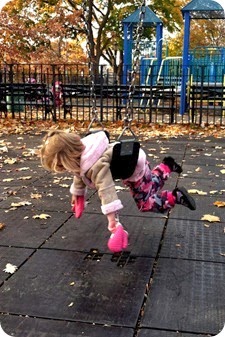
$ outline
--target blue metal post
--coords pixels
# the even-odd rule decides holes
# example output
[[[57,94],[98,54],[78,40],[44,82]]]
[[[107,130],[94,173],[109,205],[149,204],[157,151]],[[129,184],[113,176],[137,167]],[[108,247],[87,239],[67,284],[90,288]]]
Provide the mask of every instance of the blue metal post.
[[[127,75],[132,68],[132,54],[133,36],[133,25],[132,25],[129,23],[124,23],[124,46],[123,65],[123,77],[122,82],[123,84],[127,84]]]
[[[185,113],[187,101],[186,96],[186,85],[188,77],[188,70],[189,62],[188,58],[189,50],[190,30],[190,16],[189,11],[185,11],[184,14],[184,30],[183,49],[183,57],[182,70],[181,89],[180,111],[181,116]]]
[[[163,37],[162,39],[163,33],[163,27],[162,23],[157,23],[156,30],[156,55],[158,66],[158,68],[161,64],[162,60],[162,49]]]

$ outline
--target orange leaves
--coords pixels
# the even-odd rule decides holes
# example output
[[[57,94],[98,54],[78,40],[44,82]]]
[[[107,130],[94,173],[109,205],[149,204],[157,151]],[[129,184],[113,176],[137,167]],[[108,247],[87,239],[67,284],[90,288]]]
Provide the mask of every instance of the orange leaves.
[[[225,201],[215,201],[214,204],[215,206],[220,207],[225,207]]]
[[[4,223],[0,223],[0,230],[1,230],[5,228],[5,224]]]
[[[210,126],[206,128],[203,128],[186,124],[163,125],[159,124],[136,122],[132,122],[132,129],[141,140],[145,140],[154,139],[158,137],[167,138],[176,138],[180,136],[185,136],[199,139],[210,136],[219,137],[225,137],[225,128],[221,126]],[[23,121],[9,119],[0,119],[0,135],[7,134],[21,134],[31,132],[38,135],[43,131],[48,130],[51,128],[68,129],[71,131],[76,131],[81,134],[86,132],[89,124],[89,121],[82,122],[71,120],[66,121],[62,120],[57,121],[57,126],[53,120]],[[108,122],[104,123],[105,129],[109,131],[111,136],[118,137],[124,127],[123,122],[119,121],[117,122]]]

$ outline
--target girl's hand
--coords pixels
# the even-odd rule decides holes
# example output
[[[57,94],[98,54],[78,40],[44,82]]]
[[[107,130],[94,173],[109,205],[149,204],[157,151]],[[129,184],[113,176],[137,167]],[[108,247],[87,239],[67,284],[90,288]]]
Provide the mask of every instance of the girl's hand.
[[[108,225],[108,230],[113,233],[115,232],[117,223],[118,223],[118,219],[116,217],[116,213],[109,213],[108,215],[107,213]]]

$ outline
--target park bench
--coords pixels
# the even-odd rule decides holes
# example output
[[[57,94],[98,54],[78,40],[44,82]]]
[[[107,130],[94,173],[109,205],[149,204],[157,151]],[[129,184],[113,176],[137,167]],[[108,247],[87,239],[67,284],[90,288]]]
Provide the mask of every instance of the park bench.
[[[176,93],[175,86],[142,86],[135,86],[134,91],[132,94],[132,99],[135,103],[136,107],[144,110],[149,109],[152,111],[157,110],[161,110],[170,114],[172,120],[174,119],[175,105]],[[106,100],[107,107],[114,107],[116,110],[116,119],[121,119],[121,111],[125,109],[127,101],[129,98],[129,85],[107,84],[96,84],[94,92],[97,102],[98,108],[104,106]],[[62,84],[62,91],[64,115],[64,119],[68,112],[72,117],[72,109],[74,105],[90,106],[91,96],[89,84]]]
[[[53,107],[53,100],[52,95],[45,84],[39,83],[7,83],[5,84],[1,83],[0,86],[1,112],[4,112],[6,116],[8,112],[11,112],[14,118],[17,112],[23,112],[23,111],[27,112],[27,108],[31,110],[36,109],[42,109],[44,113],[44,118],[46,118],[48,114],[52,113]]]
[[[225,108],[225,86],[221,83],[193,83],[190,87],[189,100],[191,120],[194,122],[197,113],[199,112],[200,116],[200,124],[204,113],[208,113],[220,115],[224,114]]]
[[[25,118],[35,112],[37,116],[41,112],[43,120],[51,116],[56,121],[56,113],[59,117],[61,113],[64,119],[69,115],[71,119],[73,116],[73,108],[90,110],[93,98],[90,89],[90,85],[82,83],[66,84],[60,84],[60,101],[56,99],[48,85],[43,83],[0,83],[0,111],[6,116],[8,112],[12,113],[13,118],[16,117],[16,114],[25,113]],[[160,112],[168,114],[172,123],[174,119],[175,107],[175,102],[177,95],[176,90],[174,86],[167,86],[159,85],[149,86],[135,85],[132,94],[128,85],[96,83],[94,90],[94,94],[96,99],[96,105],[100,111],[102,120],[105,111],[115,111],[116,120],[122,119],[122,112],[126,114],[126,108],[129,97],[132,98],[132,104],[134,108],[149,115]]]

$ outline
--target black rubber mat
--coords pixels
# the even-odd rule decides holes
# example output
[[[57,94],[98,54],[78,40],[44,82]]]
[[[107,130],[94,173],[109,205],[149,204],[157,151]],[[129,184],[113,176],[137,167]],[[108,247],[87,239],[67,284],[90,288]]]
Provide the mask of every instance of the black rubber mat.
[[[141,323],[142,327],[146,327],[165,330],[170,330],[191,333],[193,332],[203,334],[217,334],[223,329],[225,318],[225,285],[224,281],[225,275],[225,263],[216,263],[195,261],[174,259],[164,259],[160,259],[155,273],[150,295],[148,299],[143,319]]]
[[[209,180],[208,184],[212,180],[220,179],[221,180],[225,180],[225,175],[220,172],[223,168],[223,166],[220,166],[220,162],[216,163],[215,161],[214,165],[208,165],[195,163],[191,165],[190,164],[185,162],[182,167],[183,169],[181,176],[185,181],[187,179],[185,178],[196,179],[204,179]],[[204,181],[205,180],[201,181],[204,182]]]
[[[187,207],[180,205],[175,205],[175,207],[171,210],[170,217],[180,219],[184,219],[201,220],[202,217],[206,214],[210,214],[219,217],[221,222],[225,221],[224,214],[224,208],[215,206],[214,203],[216,201],[224,201],[224,197],[214,196],[216,195],[210,196],[206,196],[198,195],[196,194],[191,196],[195,199],[196,205],[196,210],[193,211],[188,209]]]
[[[18,268],[33,252],[33,250],[31,249],[25,249],[10,247],[4,247],[0,246],[0,284],[10,276],[13,274],[4,271],[5,269],[10,271],[10,269],[6,267],[7,263]]]
[[[205,337],[205,335],[193,334],[185,333],[181,333],[177,331],[175,332],[165,331],[159,330],[145,329],[141,329],[138,334],[137,337]]]
[[[107,244],[110,234],[107,228],[108,224],[106,217],[104,215],[96,214],[84,214],[81,219],[76,219],[73,217],[67,222],[45,243],[44,247],[56,249],[62,249],[82,251],[88,251],[92,248],[96,248],[103,252],[108,252]],[[121,216],[120,219],[121,222],[129,233],[129,245],[127,250],[132,252],[134,255],[155,257],[157,253],[158,248],[161,238],[165,221],[166,219],[140,217],[125,217]]]
[[[202,194],[200,193],[205,193],[201,195],[203,196],[207,196],[216,197],[220,195],[225,197],[225,175],[223,180],[221,175],[219,178],[215,177],[204,176],[198,177],[197,175],[195,176],[191,173],[192,174],[188,174],[188,176],[184,177],[179,180],[179,186],[184,185],[187,189],[188,190],[196,190],[194,195],[193,193],[192,195],[193,197],[197,195],[197,196]]]
[[[49,319],[45,319],[25,317],[21,317],[6,315],[8,316],[0,316],[0,320],[3,329],[9,336],[22,337],[28,336],[31,337],[83,337],[133,337],[133,329],[129,328],[114,327],[108,326],[101,326],[93,324],[87,324],[79,322],[75,322],[57,321]]]
[[[41,249],[31,257],[1,289],[0,300],[0,311],[4,313],[19,314],[37,317],[61,319],[100,324],[118,325],[130,327],[135,327],[141,307],[143,301],[147,283],[152,269],[153,260],[148,258],[139,258],[127,260],[123,267],[118,265],[115,258],[112,262],[110,255],[100,255],[96,258],[79,253],[63,251],[57,251]]]
[[[25,188],[20,189],[15,195],[12,195],[5,200],[0,203],[0,208],[10,209],[14,203],[26,202],[30,203],[24,205],[23,208],[28,209],[32,209],[50,211],[58,211],[71,212],[71,196],[68,185],[65,186],[62,182],[62,186],[54,187],[49,187],[43,188],[32,185]]]
[[[179,258],[201,260],[219,262],[225,262],[225,246],[224,223],[218,223],[204,224],[204,222],[195,221],[191,220],[169,219],[163,242],[162,247],[160,254],[161,257]]]
[[[58,228],[68,219],[70,215],[65,213],[55,212],[48,213],[29,210],[22,210],[19,208],[16,210],[7,212],[1,211],[2,217],[2,221],[5,225],[4,229],[0,232],[1,238],[0,244],[8,246],[15,246],[24,247],[37,248]],[[50,216],[45,219],[34,219],[33,216],[45,215]]]

